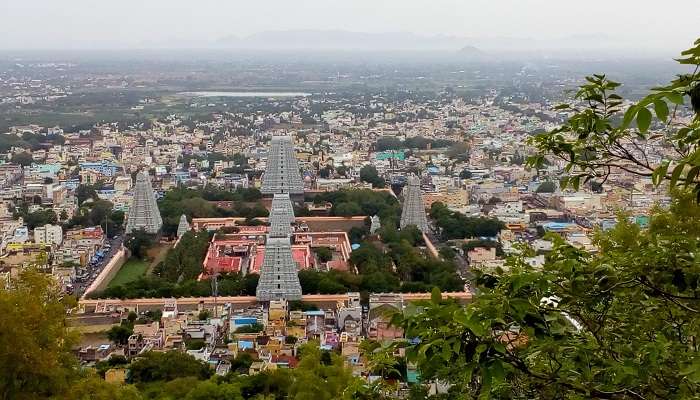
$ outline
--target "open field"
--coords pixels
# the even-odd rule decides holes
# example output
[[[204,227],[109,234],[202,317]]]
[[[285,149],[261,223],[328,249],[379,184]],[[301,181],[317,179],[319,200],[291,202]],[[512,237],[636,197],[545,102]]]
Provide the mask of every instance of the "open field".
[[[173,243],[158,243],[147,251],[148,259],[151,260],[147,269],[147,274],[151,274],[153,270],[158,264],[164,260],[167,254],[168,250],[172,247]]]
[[[108,287],[112,287],[122,285],[136,280],[144,275],[148,269],[149,263],[141,260],[137,260],[132,258],[127,261],[121,268],[114,278],[109,282]]]

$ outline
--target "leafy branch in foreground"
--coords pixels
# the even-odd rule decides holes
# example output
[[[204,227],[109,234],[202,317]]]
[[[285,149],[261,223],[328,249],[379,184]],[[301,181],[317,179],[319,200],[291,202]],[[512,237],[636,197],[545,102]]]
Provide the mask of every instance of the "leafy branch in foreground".
[[[578,190],[579,185],[590,181],[605,182],[612,172],[623,171],[636,175],[651,178],[656,186],[667,180],[672,187],[679,185],[693,188],[700,201],[700,38],[692,48],[681,53],[683,58],[676,60],[681,64],[690,66],[692,73],[681,75],[667,85],[653,88],[650,94],[625,109],[624,99],[615,92],[621,84],[610,80],[604,75],[594,75],[586,78],[587,83],[579,87],[572,104],[557,105],[556,110],[570,112],[571,116],[563,125],[551,131],[532,136],[529,143],[535,147],[538,154],[529,158],[528,166],[540,168],[545,165],[547,155],[565,162],[567,175],[562,179],[561,187],[570,186]],[[691,106],[695,115],[688,120],[679,118],[679,110]],[[652,151],[674,155],[657,160],[649,155]]]
[[[466,307],[442,298],[435,292],[432,301],[394,317],[393,322],[404,329],[409,342],[402,343],[409,362],[416,362],[424,380],[436,379],[451,384],[451,398],[606,399],[681,399],[700,398],[700,248],[700,208],[690,195],[675,199],[670,211],[655,210],[649,230],[642,230],[622,216],[614,230],[596,235],[595,242],[600,252],[593,255],[568,245],[561,239],[554,238],[554,247],[542,269],[534,269],[518,258],[509,260],[509,270],[479,277],[479,295]]]

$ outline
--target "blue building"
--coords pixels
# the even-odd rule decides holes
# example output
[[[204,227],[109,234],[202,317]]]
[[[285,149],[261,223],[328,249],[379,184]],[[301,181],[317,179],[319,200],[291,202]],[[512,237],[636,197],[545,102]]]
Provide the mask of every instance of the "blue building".
[[[83,170],[89,170],[94,171],[102,175],[110,177],[115,176],[119,168],[116,164],[106,161],[102,161],[100,162],[88,162],[80,163],[80,168]]]

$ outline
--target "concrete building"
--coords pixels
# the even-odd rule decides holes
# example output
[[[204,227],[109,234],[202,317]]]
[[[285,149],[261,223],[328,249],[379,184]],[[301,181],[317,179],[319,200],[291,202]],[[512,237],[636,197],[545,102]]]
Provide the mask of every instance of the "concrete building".
[[[54,225],[48,224],[34,229],[34,239],[35,243],[40,243],[60,245],[63,241],[63,233],[61,225]]]

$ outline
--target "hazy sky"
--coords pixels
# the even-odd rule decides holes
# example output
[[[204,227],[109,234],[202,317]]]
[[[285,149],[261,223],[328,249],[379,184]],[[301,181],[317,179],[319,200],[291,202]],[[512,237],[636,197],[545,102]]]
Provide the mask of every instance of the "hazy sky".
[[[364,32],[410,32],[429,35],[451,35],[469,37],[504,37],[555,40],[574,35],[601,35],[626,43],[636,43],[638,47],[660,48],[670,46],[676,49],[688,47],[700,34],[700,0],[382,0],[0,0],[0,49],[122,48],[167,47],[196,47],[230,35],[243,36],[267,30],[328,29]]]

